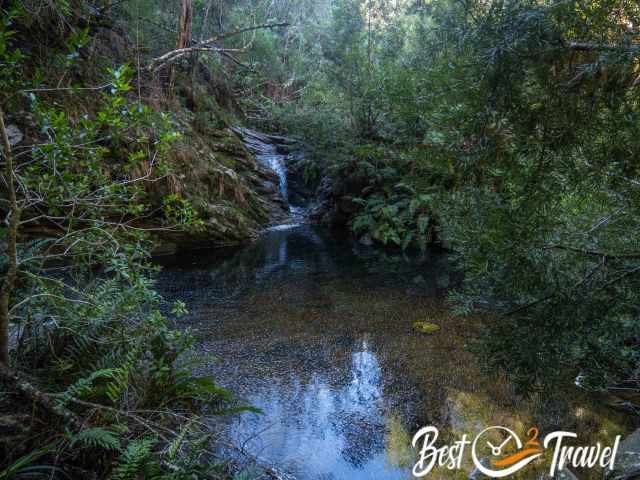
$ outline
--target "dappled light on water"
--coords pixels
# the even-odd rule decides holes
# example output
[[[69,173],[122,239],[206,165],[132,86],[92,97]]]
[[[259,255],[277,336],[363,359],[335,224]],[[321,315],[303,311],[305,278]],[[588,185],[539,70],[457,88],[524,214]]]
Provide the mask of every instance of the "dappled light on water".
[[[180,325],[196,330],[200,352],[213,356],[205,371],[241,398],[264,412],[212,420],[211,428],[223,434],[220,449],[250,466],[249,458],[304,479],[411,479],[411,469],[417,457],[409,442],[421,425],[436,425],[445,443],[465,433],[473,435],[490,425],[506,425],[521,433],[534,423],[544,432],[560,428],[578,432],[584,443],[606,442],[627,428],[622,417],[586,399],[578,390],[542,393],[523,398],[502,374],[487,374],[466,347],[482,332],[481,319],[456,317],[446,307],[445,292],[455,281],[445,256],[428,252],[409,255],[384,253],[307,225],[270,230],[254,244],[245,247],[182,255],[163,260],[166,266],[160,278],[160,287],[167,298],[185,298],[191,313]],[[474,470],[469,457],[458,472],[440,469],[432,478],[466,478]],[[418,320],[438,325],[441,329],[431,335],[416,332],[411,325]],[[583,471],[579,478],[590,478]]]

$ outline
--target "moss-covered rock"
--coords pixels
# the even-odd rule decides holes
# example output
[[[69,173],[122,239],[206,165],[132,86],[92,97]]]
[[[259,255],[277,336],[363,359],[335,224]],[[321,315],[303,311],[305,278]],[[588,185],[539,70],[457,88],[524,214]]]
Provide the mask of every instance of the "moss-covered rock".
[[[247,150],[239,136],[229,129],[218,130],[210,128],[204,133],[184,123],[182,140],[175,143],[169,155],[172,170],[163,186],[156,193],[156,201],[160,202],[169,194],[177,195],[185,200],[194,209],[199,221],[193,228],[184,228],[179,231],[159,231],[156,235],[159,251],[168,252],[195,246],[212,246],[238,243],[254,237],[265,226],[284,217],[286,213],[286,203],[281,198],[278,189],[265,189],[266,184],[277,182],[276,175],[259,164],[252,153]]]
[[[429,334],[434,334],[440,331],[441,327],[436,324],[424,321],[415,321],[412,326],[414,330],[420,333]]]

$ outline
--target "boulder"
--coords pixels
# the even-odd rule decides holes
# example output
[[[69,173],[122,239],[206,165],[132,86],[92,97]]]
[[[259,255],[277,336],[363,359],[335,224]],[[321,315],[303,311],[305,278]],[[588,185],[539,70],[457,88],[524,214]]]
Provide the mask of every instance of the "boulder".
[[[614,469],[606,472],[604,476],[605,480],[623,480],[640,479],[640,429],[638,429],[621,442],[615,463]]]
[[[12,147],[18,144],[23,141],[24,135],[17,126],[12,124],[6,126],[6,131],[8,138],[10,146]]]

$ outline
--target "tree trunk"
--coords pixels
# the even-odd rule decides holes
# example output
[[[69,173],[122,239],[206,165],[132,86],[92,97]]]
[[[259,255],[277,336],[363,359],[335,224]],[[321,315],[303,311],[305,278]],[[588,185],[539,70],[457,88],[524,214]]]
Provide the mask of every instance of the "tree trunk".
[[[192,0],[181,0],[181,8],[180,17],[178,25],[178,34],[176,46],[176,49],[180,49],[188,47],[191,41],[192,35],[192,19],[193,17]]]
[[[178,32],[176,44],[176,50],[184,49],[190,46],[192,35],[192,21],[193,15],[192,0],[181,0],[180,16],[179,18],[177,32]],[[170,69],[169,80],[169,90],[173,91],[175,80],[175,66],[172,65]]]
[[[4,121],[4,112],[0,108],[0,141],[5,164],[5,170],[4,179],[8,192],[9,206],[7,218],[8,222],[7,243],[8,270],[0,289],[0,364],[9,365],[9,310],[11,298],[14,289],[17,272],[17,234],[21,213],[17,203],[14,174],[13,158],[10,144]]]

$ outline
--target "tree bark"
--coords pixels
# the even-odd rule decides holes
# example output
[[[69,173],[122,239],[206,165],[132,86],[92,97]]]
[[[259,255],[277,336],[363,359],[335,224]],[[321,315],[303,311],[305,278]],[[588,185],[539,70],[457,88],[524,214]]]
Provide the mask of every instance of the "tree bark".
[[[181,0],[181,9],[178,27],[178,35],[176,45],[176,49],[182,49],[188,47],[191,41],[192,35],[192,23],[193,15],[192,0]]]
[[[192,35],[192,21],[193,15],[192,0],[181,0],[180,16],[178,22],[177,31],[176,50],[183,51],[190,46]],[[175,66],[171,65],[169,72],[169,91],[173,91],[175,82]]]
[[[0,108],[0,138],[5,165],[4,179],[8,192],[9,206],[7,218],[8,222],[7,241],[8,270],[0,289],[0,364],[9,365],[9,310],[11,298],[14,289],[17,272],[17,235],[21,212],[18,206],[16,194],[12,151],[4,121],[4,112]]]
[[[56,403],[57,396],[43,392],[21,376],[16,371],[12,370],[7,366],[0,364],[0,380],[14,386],[20,394],[46,411],[51,413],[63,421],[66,425],[76,431],[82,430],[83,422],[76,414]]]

